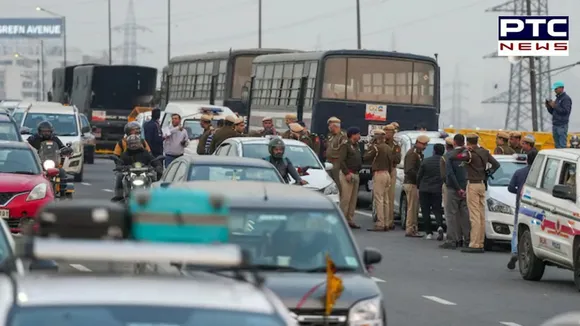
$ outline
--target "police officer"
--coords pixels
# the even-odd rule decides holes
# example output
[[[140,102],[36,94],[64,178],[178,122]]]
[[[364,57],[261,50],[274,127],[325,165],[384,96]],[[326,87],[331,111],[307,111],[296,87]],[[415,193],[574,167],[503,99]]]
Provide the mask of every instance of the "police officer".
[[[510,136],[507,132],[501,131],[497,133],[496,140],[496,147],[494,151],[495,156],[496,155],[511,155],[515,153],[515,150],[508,146],[508,142],[510,138]]]
[[[341,162],[339,160],[341,150],[345,150],[344,147],[347,144],[348,140],[346,133],[341,129],[341,120],[336,117],[330,117],[327,121],[329,132],[327,137],[326,148],[326,160],[333,164],[333,168],[329,171],[330,177],[334,180],[336,184],[339,189],[339,193],[341,192],[340,181],[339,177],[340,167]]]
[[[391,182],[390,174],[393,164],[393,150],[385,142],[385,131],[377,128],[374,132],[375,141],[369,147],[363,157],[363,161],[371,163],[371,168],[373,172],[373,202],[375,206],[377,218],[374,227],[367,230],[377,232],[385,232],[389,230],[386,224],[386,217],[389,211],[393,209],[389,204],[388,195]]]
[[[263,127],[259,132],[260,136],[262,137],[268,135],[278,135],[278,133],[274,127],[273,123],[273,119],[270,117],[264,117],[262,120],[262,127]]]
[[[448,212],[447,205],[447,197],[446,174],[446,168],[447,154],[453,150],[454,149],[453,138],[451,137],[446,137],[445,140],[445,154],[441,156],[440,163],[440,175],[443,181],[442,190],[442,195],[444,212]]]
[[[516,154],[524,154],[524,152],[522,149],[521,144],[521,140],[522,136],[520,132],[516,131],[514,131],[509,134],[510,137],[509,142],[509,146],[513,149]]]
[[[242,118],[239,117],[235,120],[234,125],[234,131],[238,134],[234,137],[247,136],[244,134],[245,128],[245,120]]]
[[[395,133],[398,133],[400,130],[400,125],[396,122],[392,122],[391,124],[395,129]]]
[[[467,202],[471,227],[470,242],[469,247],[462,249],[462,252],[473,253],[484,253],[485,225],[485,215],[486,183],[487,177],[492,175],[500,166],[496,159],[485,149],[478,146],[478,135],[469,133],[466,137],[468,149],[449,159],[456,159],[465,162],[468,182],[466,190],[467,194]],[[491,164],[491,169],[487,169],[488,163]]]
[[[236,137],[240,136],[238,132],[234,130],[234,125],[239,120],[235,115],[230,115],[225,118],[224,127],[221,128],[214,133],[209,149],[209,154],[213,154],[219,145],[224,141],[230,138]]]
[[[200,124],[204,131],[202,135],[200,136],[197,148],[197,154],[200,155],[204,155],[206,154],[205,149],[205,145],[209,136],[214,130],[214,129],[212,125],[212,117],[209,115],[205,114],[201,116],[200,120]]]
[[[292,123],[297,123],[298,121],[296,114],[289,114],[285,115],[285,124],[288,126]],[[286,139],[290,138],[291,132],[290,128],[288,127],[288,130],[281,134],[282,138],[286,138]]]
[[[531,135],[527,135],[522,139],[521,144],[522,153],[524,154],[528,154],[528,155],[533,152],[538,153],[537,149],[535,147],[535,138],[530,134]]]
[[[320,154],[320,140],[319,136],[315,133],[311,132],[306,126],[306,124],[302,121],[298,121],[298,124],[304,128],[304,132],[310,140],[311,146],[310,146],[313,151],[319,156]]]
[[[391,181],[388,194],[389,208],[386,218],[386,226],[389,230],[393,230],[395,228],[394,221],[394,202],[395,198],[396,178],[396,167],[401,161],[401,150],[399,145],[395,142],[394,137],[396,130],[395,126],[393,124],[389,124],[382,129],[385,131],[385,142],[391,149],[393,153],[393,164],[390,170],[390,179]]]
[[[407,202],[406,223],[406,237],[422,237],[418,232],[418,224],[417,220],[418,216],[419,200],[418,196],[417,179],[419,169],[424,156],[423,152],[430,140],[429,136],[423,135],[418,136],[414,147],[408,150],[404,159],[404,179],[403,188],[405,192]]]
[[[293,139],[298,140],[304,143],[310,147],[312,148],[312,142],[310,138],[308,136],[304,127],[297,123],[292,123],[288,125],[291,132],[289,138],[289,139]]]
[[[578,135],[573,135],[570,139],[570,148],[580,148],[580,137],[579,139]]]
[[[341,155],[339,161],[341,162],[339,179],[340,178],[342,193],[340,193],[340,207],[347,220],[350,227],[354,229],[359,229],[360,227],[354,221],[354,215],[358,198],[358,193],[360,181],[359,172],[362,166],[362,158],[359,145],[360,135],[360,129],[356,127],[352,127],[347,130],[348,143],[344,146],[345,150],[341,151]]]

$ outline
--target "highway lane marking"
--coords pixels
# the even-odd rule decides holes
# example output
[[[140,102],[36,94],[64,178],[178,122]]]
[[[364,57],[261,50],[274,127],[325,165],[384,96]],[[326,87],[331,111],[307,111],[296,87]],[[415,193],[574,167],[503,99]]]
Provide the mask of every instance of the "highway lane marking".
[[[355,213],[359,214],[364,216],[373,217],[372,214],[373,213],[370,213],[358,210],[355,210]]]
[[[113,190],[109,189],[102,189],[102,191],[109,192],[115,192]]]
[[[501,321],[500,324],[507,326],[522,326],[522,325],[512,322],[507,322]]]
[[[382,279],[375,277],[371,277],[375,282],[380,283],[385,283],[386,281]]]
[[[78,264],[69,264],[69,266],[79,271],[84,272],[92,272],[92,270],[82,265]]]
[[[444,299],[434,296],[427,296],[423,295],[422,297],[429,300],[436,302],[443,305],[457,305],[456,303],[448,301]]]
[[[81,184],[87,186],[91,186],[91,184],[86,182],[82,182]]]

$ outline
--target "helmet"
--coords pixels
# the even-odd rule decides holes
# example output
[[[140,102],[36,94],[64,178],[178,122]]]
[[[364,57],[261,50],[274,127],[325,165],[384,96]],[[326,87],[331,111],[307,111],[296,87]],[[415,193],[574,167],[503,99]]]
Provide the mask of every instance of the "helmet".
[[[269,142],[268,147],[269,152],[272,157],[279,159],[283,157],[284,156],[285,146],[284,142],[279,138],[274,138]],[[281,149],[281,152],[278,152],[274,153],[274,149]]]
[[[129,135],[126,140],[127,148],[129,150],[137,150],[143,148],[142,143],[139,135]]]
[[[45,120],[45,121],[40,122],[37,127],[38,133],[43,139],[51,139],[54,131],[53,125],[50,122]]]
[[[579,139],[578,135],[573,135],[570,140],[570,144],[572,148],[576,148],[580,147],[580,137]]]
[[[139,123],[135,121],[133,121],[126,124],[124,129],[125,135],[129,136],[130,135],[132,134],[132,131],[136,131],[137,134],[140,134],[141,130],[141,127]]]

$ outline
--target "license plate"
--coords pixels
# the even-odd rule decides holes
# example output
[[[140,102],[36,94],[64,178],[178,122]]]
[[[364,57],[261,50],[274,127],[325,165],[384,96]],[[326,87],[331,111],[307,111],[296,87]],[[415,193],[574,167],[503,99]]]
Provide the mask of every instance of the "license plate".
[[[0,209],[0,218],[7,219],[9,218],[9,210],[7,209]]]

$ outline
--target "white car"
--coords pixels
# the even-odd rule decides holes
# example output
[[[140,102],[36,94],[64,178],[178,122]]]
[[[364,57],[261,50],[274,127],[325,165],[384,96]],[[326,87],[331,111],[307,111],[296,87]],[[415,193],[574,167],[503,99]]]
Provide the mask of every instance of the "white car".
[[[39,123],[43,121],[48,121],[52,123],[54,130],[54,134],[65,144],[70,143],[73,150],[73,154],[65,159],[63,165],[63,169],[69,174],[74,175],[74,182],[82,182],[83,178],[83,168],[84,156],[83,133],[90,133],[90,126],[81,127],[81,122],[79,113],[77,108],[73,106],[64,106],[60,103],[48,102],[32,102],[23,112],[21,127],[29,130],[29,133],[35,133]]]
[[[305,187],[319,191],[330,197],[334,203],[339,203],[338,187],[333,180],[328,174],[328,170],[332,169],[332,163],[322,163],[312,149],[307,145],[297,140],[286,139],[282,139],[286,145],[285,155],[292,163],[296,168],[301,170],[308,167],[305,174],[300,177],[309,183]],[[248,157],[252,158],[263,159],[269,156],[268,147],[271,137],[236,137],[225,140],[216,150],[214,155]]]

